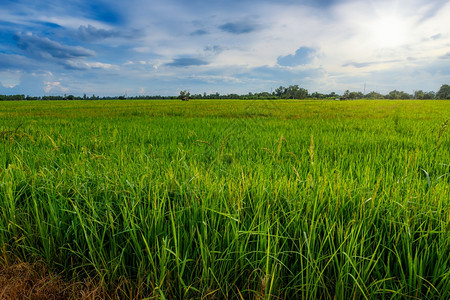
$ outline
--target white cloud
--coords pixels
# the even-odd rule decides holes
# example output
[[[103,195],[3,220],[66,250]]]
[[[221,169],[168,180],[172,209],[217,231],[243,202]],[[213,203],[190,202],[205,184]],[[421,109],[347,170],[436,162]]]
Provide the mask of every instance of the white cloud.
[[[48,81],[50,82],[45,82],[45,84],[44,91],[47,93],[52,92],[55,90],[58,92],[63,92],[65,93],[69,91],[69,89],[61,85],[61,82],[57,81]]]
[[[103,63],[97,62],[85,62],[84,65],[89,69],[103,69],[107,70],[114,69],[118,70],[119,68],[120,67],[110,64]]]

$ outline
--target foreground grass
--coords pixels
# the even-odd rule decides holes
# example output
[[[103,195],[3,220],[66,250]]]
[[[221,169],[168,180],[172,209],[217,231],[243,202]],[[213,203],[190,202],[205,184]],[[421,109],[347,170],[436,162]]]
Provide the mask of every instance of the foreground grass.
[[[450,138],[446,128],[450,114],[450,104],[445,101],[351,101],[347,102],[297,101],[91,101],[70,102],[0,102],[0,243],[4,253],[32,262],[39,261],[70,281],[96,280],[105,290],[120,290],[124,297],[129,294],[158,298],[207,298],[400,299],[407,297],[423,299],[448,299],[450,295],[450,182]]]

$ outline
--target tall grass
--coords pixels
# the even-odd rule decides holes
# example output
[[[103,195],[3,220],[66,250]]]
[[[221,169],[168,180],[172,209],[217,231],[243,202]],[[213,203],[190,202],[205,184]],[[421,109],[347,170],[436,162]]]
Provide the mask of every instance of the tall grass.
[[[0,103],[0,240],[2,251],[30,261],[41,261],[71,280],[97,279],[106,289],[122,288],[123,294],[157,298],[328,299],[402,299],[406,297],[425,299],[448,299],[450,295],[450,136],[445,130],[450,111],[447,101],[350,101],[345,103],[313,101],[192,101],[188,102],[169,101],[17,102]]]

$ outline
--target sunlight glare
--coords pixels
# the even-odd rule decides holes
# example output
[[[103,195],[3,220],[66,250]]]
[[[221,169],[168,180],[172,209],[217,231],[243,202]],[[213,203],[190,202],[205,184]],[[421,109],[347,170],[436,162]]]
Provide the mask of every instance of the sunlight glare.
[[[373,41],[377,46],[382,47],[390,48],[395,47],[402,45],[405,41],[407,37],[407,28],[405,22],[399,18],[394,16],[383,16],[373,22],[370,26],[370,34]]]

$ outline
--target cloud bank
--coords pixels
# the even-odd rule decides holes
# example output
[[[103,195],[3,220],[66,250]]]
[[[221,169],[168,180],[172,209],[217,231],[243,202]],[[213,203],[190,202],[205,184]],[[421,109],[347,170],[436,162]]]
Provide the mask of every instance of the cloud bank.
[[[280,85],[297,84],[311,91],[343,93],[347,89],[361,91],[365,83],[368,89],[386,93],[395,88],[411,92],[415,89],[436,90],[444,83],[450,83],[450,26],[450,1],[401,0],[395,1],[313,0],[248,0],[212,1],[205,5],[204,1],[169,0],[162,2],[151,2],[142,0],[118,1],[55,0],[51,2],[39,0],[5,0],[0,3],[0,73],[0,93],[19,92],[25,94],[60,93],[114,95],[123,94],[125,90],[130,95],[145,91],[150,94],[175,95],[182,89],[188,89],[193,93],[246,93],[250,91],[269,91]]]

